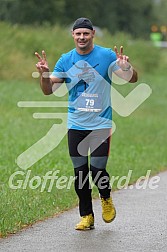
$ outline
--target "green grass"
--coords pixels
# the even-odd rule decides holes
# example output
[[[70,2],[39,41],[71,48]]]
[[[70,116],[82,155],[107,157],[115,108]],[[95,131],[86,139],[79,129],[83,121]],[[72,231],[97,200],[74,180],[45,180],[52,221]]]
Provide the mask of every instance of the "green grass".
[[[16,186],[18,180],[25,182],[27,172],[18,167],[15,161],[19,155],[46,134],[55,122],[53,119],[43,120],[37,120],[32,118],[33,112],[60,112],[59,108],[20,108],[16,106],[19,101],[42,101],[63,100],[65,97],[57,99],[54,95],[48,96],[44,96],[41,91],[39,85],[38,80],[32,79],[31,74],[35,69],[36,59],[33,52],[37,51],[46,50],[51,70],[55,62],[62,53],[67,51],[73,47],[73,42],[68,33],[58,27],[29,27],[11,26],[0,22],[0,32],[1,44],[0,55],[1,59],[0,64],[0,73],[1,77],[0,86],[0,99],[1,103],[0,110],[1,115],[0,126],[0,139],[1,143],[0,162],[0,236],[4,237],[10,233],[14,233],[22,228],[35,222],[41,220],[77,205],[78,201],[73,186],[68,190],[65,188],[60,190],[54,185],[50,193],[48,191],[49,183],[47,183],[45,190],[41,192],[41,187],[33,190],[27,185],[26,189],[23,189],[23,184],[20,189],[11,189],[8,182],[10,177],[14,172],[21,171],[26,173],[17,176],[14,182]],[[147,170],[151,170],[151,176],[167,168],[167,144],[166,146],[167,133],[165,125],[167,125],[166,108],[167,95],[166,78],[163,72],[164,67],[166,64],[166,51],[151,47],[142,41],[136,41],[132,44],[128,44],[129,38],[123,34],[118,34],[114,38],[105,31],[105,36],[102,38],[96,38],[95,42],[105,46],[124,45],[127,53],[132,59],[133,64],[139,71],[139,80],[137,84],[128,84],[123,86],[113,85],[117,90],[124,95],[128,94],[133,88],[143,82],[149,84],[153,91],[152,95],[132,114],[128,117],[121,117],[114,112],[114,118],[117,128],[112,137],[110,156],[108,163],[107,168],[111,176],[120,176],[127,175],[129,170],[133,171],[130,182],[131,183],[135,182],[139,177],[146,174]],[[65,136],[59,146],[27,170],[31,171],[29,181],[35,176],[39,176],[42,179],[48,171],[53,171],[60,170],[58,176],[73,176],[73,169],[71,161],[68,154],[67,139]],[[94,198],[98,196],[97,190],[94,186],[93,191]],[[117,189],[117,183],[114,183],[113,189]]]
[[[21,100],[30,100],[47,101],[54,100],[56,96],[44,96],[34,80],[29,83],[16,81],[6,82],[4,81],[0,82],[1,94],[0,93],[1,105],[1,114],[0,129],[1,143],[0,166],[0,186],[1,192],[0,219],[1,235],[4,236],[10,233],[16,232],[21,228],[34,222],[45,218],[61,211],[72,207],[77,204],[77,199],[72,185],[71,190],[63,189],[57,189],[54,185],[51,192],[47,192],[49,184],[47,184],[44,191],[40,192],[41,187],[33,191],[28,185],[26,189],[21,188],[13,190],[9,188],[8,182],[10,175],[16,171],[23,171],[25,175],[18,175],[16,178],[24,181],[27,171],[22,170],[16,165],[15,160],[17,156],[47,133],[53,124],[54,120],[36,120],[32,118],[32,112],[48,111],[46,108],[17,108],[17,102]],[[117,129],[112,138],[110,156],[107,168],[109,172],[112,176],[120,176],[127,175],[129,170],[133,170],[130,183],[136,181],[140,176],[145,175],[147,170],[151,170],[151,175],[155,174],[167,168],[167,160],[166,156],[167,150],[165,139],[167,139],[167,134],[165,126],[167,122],[166,116],[166,105],[167,89],[164,84],[165,80],[165,76],[157,76],[145,75],[144,81],[151,86],[153,92],[149,99],[142,104],[133,114],[125,118],[121,117],[114,113],[114,120],[117,126]],[[61,170],[58,175],[73,176],[73,170],[71,161],[68,155],[67,141],[66,136],[59,146],[27,170],[31,170],[30,179],[34,176],[44,176],[48,171],[55,170]],[[115,85],[116,88],[125,95],[140,82],[134,85],[128,84],[119,88]],[[97,191],[95,187],[92,192],[95,198],[97,195]],[[54,108],[48,108],[50,113]],[[114,189],[118,185],[114,182]]]

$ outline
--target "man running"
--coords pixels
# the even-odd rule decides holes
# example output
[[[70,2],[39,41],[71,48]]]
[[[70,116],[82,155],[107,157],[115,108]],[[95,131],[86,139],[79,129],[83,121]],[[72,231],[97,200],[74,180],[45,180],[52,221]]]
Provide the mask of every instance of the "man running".
[[[133,83],[137,81],[137,74],[129,62],[129,57],[123,54],[123,47],[120,48],[120,52],[115,46],[114,51],[109,48],[105,48],[94,44],[93,41],[95,33],[92,23],[88,18],[79,18],[74,23],[72,31],[72,35],[75,44],[75,48],[67,53],[63,54],[57,62],[51,75],[49,75],[49,68],[44,50],[41,57],[37,52],[35,54],[39,60],[36,66],[41,76],[40,83],[42,91],[46,95],[53,94],[55,86],[59,87],[64,81],[69,92],[68,121],[68,139],[69,153],[73,164],[75,177],[75,190],[79,199],[79,209],[81,220],[75,227],[76,230],[85,230],[94,228],[94,216],[91,193],[92,191],[89,181],[89,173],[91,173],[92,178],[99,191],[102,205],[102,217],[105,222],[109,223],[113,221],[116,215],[116,211],[111,197],[110,178],[106,168],[109,153],[110,141],[112,130],[111,84],[112,71],[120,78],[129,82]],[[90,162],[87,161],[90,154]]]

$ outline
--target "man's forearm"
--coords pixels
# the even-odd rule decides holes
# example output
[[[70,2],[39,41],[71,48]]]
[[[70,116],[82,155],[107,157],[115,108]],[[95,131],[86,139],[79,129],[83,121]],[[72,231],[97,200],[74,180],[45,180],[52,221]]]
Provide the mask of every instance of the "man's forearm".
[[[138,78],[137,72],[134,70],[132,66],[131,65],[128,71],[122,70],[123,72],[123,79],[127,80],[128,82],[133,83],[137,82]]]
[[[137,82],[138,78],[138,76],[137,72],[133,69],[133,73],[132,77],[129,82],[132,83],[133,83]]]
[[[131,65],[130,64],[127,70],[123,69],[119,69],[118,71],[115,71],[115,74],[122,79],[126,80],[128,82],[132,83],[137,82],[138,78],[137,72],[135,71]]]
[[[49,95],[53,93],[52,88],[52,79],[51,81],[50,77],[46,77],[48,78],[42,76],[41,74],[40,85],[42,90],[45,95]]]

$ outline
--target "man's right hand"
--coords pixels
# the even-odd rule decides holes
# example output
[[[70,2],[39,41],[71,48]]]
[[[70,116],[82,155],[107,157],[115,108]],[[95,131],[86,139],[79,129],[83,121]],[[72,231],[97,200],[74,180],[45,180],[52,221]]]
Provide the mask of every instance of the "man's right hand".
[[[48,61],[47,63],[46,54],[44,50],[42,52],[42,58],[36,51],[35,54],[37,57],[39,61],[38,62],[36,65],[37,69],[41,75],[45,72],[49,72]]]

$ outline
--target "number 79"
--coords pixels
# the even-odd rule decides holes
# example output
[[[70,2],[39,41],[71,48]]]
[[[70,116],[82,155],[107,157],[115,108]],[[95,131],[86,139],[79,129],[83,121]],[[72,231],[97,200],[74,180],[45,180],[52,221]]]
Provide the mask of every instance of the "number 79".
[[[86,106],[94,106],[94,100],[92,99],[86,99]]]

